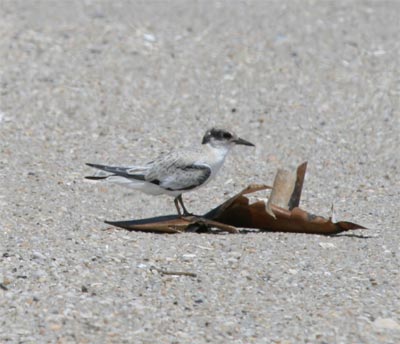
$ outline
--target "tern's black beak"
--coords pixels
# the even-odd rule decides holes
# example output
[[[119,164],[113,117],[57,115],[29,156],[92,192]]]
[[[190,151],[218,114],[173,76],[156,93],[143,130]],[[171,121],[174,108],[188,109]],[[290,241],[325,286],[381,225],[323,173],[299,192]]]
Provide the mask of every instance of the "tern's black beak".
[[[254,146],[255,146],[254,144],[241,138],[238,138],[234,140],[234,143],[239,145]]]

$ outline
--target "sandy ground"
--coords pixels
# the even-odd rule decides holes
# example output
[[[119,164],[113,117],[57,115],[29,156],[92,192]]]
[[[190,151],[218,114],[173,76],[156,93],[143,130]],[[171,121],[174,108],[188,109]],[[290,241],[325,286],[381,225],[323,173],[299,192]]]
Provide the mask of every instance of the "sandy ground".
[[[217,1],[106,1],[0,1],[0,343],[400,343],[399,213],[400,195],[400,78],[400,2],[394,1]],[[127,164],[145,162],[168,148],[198,145],[206,128],[215,125],[229,128],[258,145],[255,149],[240,147],[230,155],[218,177],[203,190],[185,195],[186,204],[193,212],[202,213],[251,183],[272,183],[276,168],[310,162],[302,201],[303,208],[322,215],[329,215],[332,202],[339,220],[350,220],[370,227],[350,235],[331,237],[275,233],[258,233],[243,235],[213,235],[201,234],[161,235],[127,232],[107,227],[103,220],[120,220],[174,213],[172,198],[147,196],[114,186],[99,186],[82,179],[93,171],[84,162]],[[150,267],[197,273],[197,277],[160,275]]]

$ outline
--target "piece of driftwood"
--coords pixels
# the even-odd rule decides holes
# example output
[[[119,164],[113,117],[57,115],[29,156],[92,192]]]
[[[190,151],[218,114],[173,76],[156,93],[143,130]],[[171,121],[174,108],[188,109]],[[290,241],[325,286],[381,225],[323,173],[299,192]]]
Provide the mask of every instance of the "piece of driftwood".
[[[212,220],[203,216],[197,216],[193,215],[189,216],[167,215],[168,216],[163,216],[139,220],[119,221],[113,222],[109,221],[105,221],[105,223],[121,228],[133,231],[151,232],[160,233],[167,233],[171,234],[185,232],[208,232],[212,228],[216,228],[220,231],[224,231],[230,233],[236,233],[240,230],[234,226],[215,221]]]
[[[299,208],[303,184],[306,171],[307,163],[303,163],[294,171],[279,169],[276,175],[273,187],[265,185],[251,185],[219,206],[201,216],[194,215],[181,217],[177,215],[171,215],[139,220],[121,221],[114,222],[106,221],[106,223],[125,229],[133,231],[155,232],[160,233],[205,232],[209,232],[213,228],[230,233],[239,233],[241,228],[255,229],[272,232],[289,232],[328,235],[334,235],[345,231],[366,228],[351,222],[333,222],[332,219],[314,215]],[[251,203],[247,195],[272,188],[271,194],[267,202],[263,199]]]

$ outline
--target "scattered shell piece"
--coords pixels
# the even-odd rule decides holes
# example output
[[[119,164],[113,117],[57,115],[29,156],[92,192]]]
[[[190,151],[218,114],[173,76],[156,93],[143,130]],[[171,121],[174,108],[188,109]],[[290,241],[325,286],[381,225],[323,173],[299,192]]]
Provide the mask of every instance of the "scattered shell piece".
[[[381,329],[400,330],[400,326],[394,319],[388,318],[377,318],[373,323],[373,325],[377,328]]]
[[[336,247],[333,243],[321,242],[320,241],[319,246],[320,246],[325,249],[336,248]]]
[[[191,261],[197,256],[194,254],[186,254],[182,255],[183,262],[184,261]]]
[[[150,42],[155,42],[156,40],[156,39],[155,35],[154,35],[150,33],[146,33],[148,34],[144,34],[143,37],[145,41]]]

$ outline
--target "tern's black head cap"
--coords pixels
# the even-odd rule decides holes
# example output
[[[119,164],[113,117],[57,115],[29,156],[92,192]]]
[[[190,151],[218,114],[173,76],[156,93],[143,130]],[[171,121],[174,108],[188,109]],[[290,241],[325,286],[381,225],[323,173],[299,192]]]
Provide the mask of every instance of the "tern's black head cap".
[[[209,144],[214,147],[232,147],[235,145],[239,145],[254,146],[254,144],[239,137],[235,134],[226,130],[222,129],[212,128],[206,132],[203,138],[202,144]]]
[[[205,134],[202,141],[202,144],[206,144],[209,143],[212,139],[220,141],[227,141],[232,140],[233,136],[235,135],[226,130],[222,129],[213,128],[209,130],[205,133]]]

